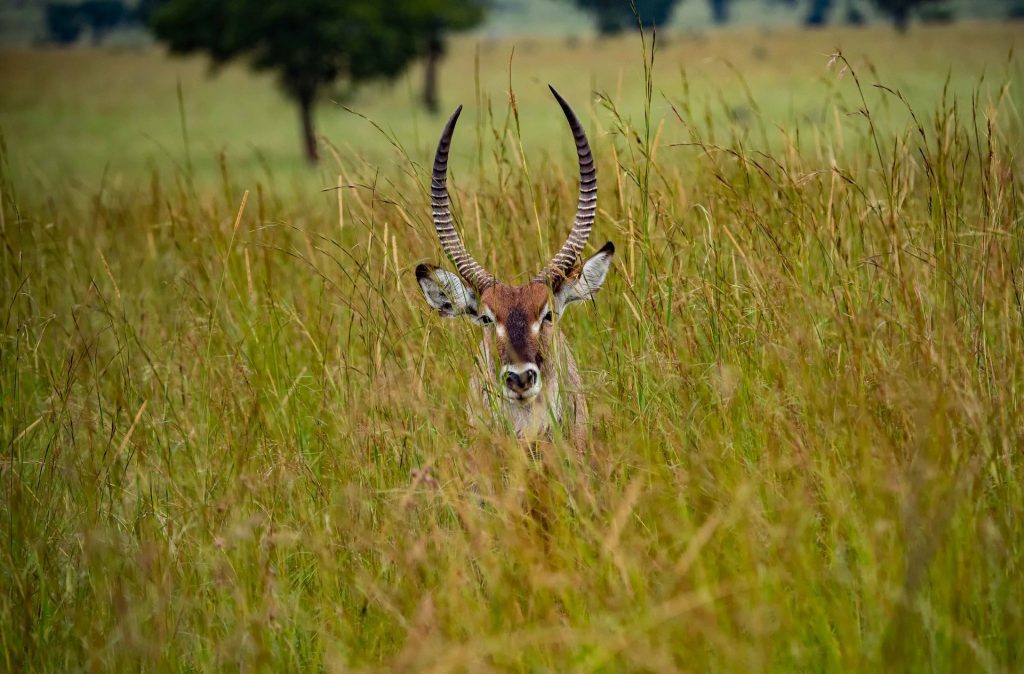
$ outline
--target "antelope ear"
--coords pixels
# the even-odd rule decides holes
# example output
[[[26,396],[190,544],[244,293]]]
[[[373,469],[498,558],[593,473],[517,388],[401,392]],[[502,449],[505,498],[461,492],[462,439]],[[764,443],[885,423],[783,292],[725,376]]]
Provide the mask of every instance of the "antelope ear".
[[[575,301],[592,300],[603,285],[614,255],[614,246],[609,240],[597,254],[586,260],[579,272],[563,281],[560,286],[554,289],[556,313],[561,313],[567,305]]]
[[[478,300],[476,292],[457,275],[448,271],[427,264],[419,264],[415,271],[416,277],[427,303],[444,317],[453,317],[468,313],[473,316],[477,315]]]

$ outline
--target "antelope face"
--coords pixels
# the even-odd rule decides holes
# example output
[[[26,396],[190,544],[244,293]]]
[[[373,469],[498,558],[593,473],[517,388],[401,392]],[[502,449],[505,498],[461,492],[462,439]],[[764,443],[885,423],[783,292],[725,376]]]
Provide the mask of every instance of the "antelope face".
[[[533,283],[515,288],[503,284],[490,287],[481,296],[483,316],[494,328],[485,334],[485,348],[489,349],[492,363],[501,363],[497,372],[499,388],[507,400],[526,401],[534,398],[540,393],[542,385],[542,369],[545,365],[551,339],[553,316],[548,307],[548,289],[541,283]]]
[[[416,277],[428,304],[445,317],[466,316],[484,329],[483,345],[485,358],[494,368],[497,387],[506,403],[526,405],[543,396],[546,390],[557,389],[557,367],[552,361],[553,344],[557,339],[556,324],[568,303],[592,299],[603,283],[614,254],[614,247],[610,242],[582,265],[577,261],[589,237],[596,211],[597,183],[593,159],[584,130],[568,103],[551,88],[567,120],[576,145],[580,174],[579,197],[575,220],[567,239],[553,259],[527,285],[513,286],[499,282],[470,256],[454,227],[446,187],[448,155],[454,130],[462,108],[458,108],[445,125],[435,154],[431,186],[433,220],[442,248],[457,268],[457,274],[424,263],[416,268]]]
[[[600,251],[568,276],[551,283],[536,280],[518,287],[496,282],[479,292],[456,274],[425,264],[419,265],[416,270],[417,280],[429,305],[445,317],[466,316],[484,329],[483,345],[497,377],[496,387],[508,402],[529,403],[538,397],[557,369],[551,359],[553,341],[556,337],[556,323],[569,303],[592,299],[603,283],[614,254],[614,247],[609,241]]]

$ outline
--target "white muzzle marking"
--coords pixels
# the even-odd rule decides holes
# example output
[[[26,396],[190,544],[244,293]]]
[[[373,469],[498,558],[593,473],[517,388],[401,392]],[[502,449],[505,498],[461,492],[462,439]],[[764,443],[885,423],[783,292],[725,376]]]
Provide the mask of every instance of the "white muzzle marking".
[[[541,392],[541,375],[538,367],[531,363],[504,366],[500,373],[499,380],[505,400],[524,403],[531,401]]]

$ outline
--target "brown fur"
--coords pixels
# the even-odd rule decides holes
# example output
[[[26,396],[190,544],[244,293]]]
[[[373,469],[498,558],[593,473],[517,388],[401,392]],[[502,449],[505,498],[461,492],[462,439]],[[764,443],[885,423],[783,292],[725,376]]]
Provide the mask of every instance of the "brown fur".
[[[581,450],[586,435],[588,412],[581,379],[575,360],[559,330],[554,312],[560,313],[572,302],[592,299],[603,283],[614,254],[614,247],[609,241],[598,253],[562,277],[532,281],[519,287],[489,280],[483,288],[472,289],[466,279],[426,264],[417,265],[416,277],[429,304],[443,316],[452,317],[465,314],[485,328],[480,346],[480,358],[471,385],[480,394],[470,406],[470,422],[490,424],[492,415],[521,438],[527,440],[549,439],[556,428],[564,430]],[[481,400],[484,404],[484,422],[478,405]],[[553,313],[551,320],[545,320],[548,311]]]
[[[551,291],[544,283],[533,282],[526,285],[515,287],[498,283],[484,290],[479,300],[495,314],[495,328],[486,332],[480,345],[485,375],[474,377],[474,382],[488,406],[509,422],[518,436],[530,439],[551,436],[553,421],[569,431],[575,443],[580,444],[585,433],[588,415],[580,375],[575,361],[554,321],[543,321],[542,311],[550,307]],[[541,394],[526,402],[510,401],[501,396],[500,384],[493,375],[501,366],[532,363],[538,367],[541,377]],[[541,328],[535,333],[532,327],[539,322]]]

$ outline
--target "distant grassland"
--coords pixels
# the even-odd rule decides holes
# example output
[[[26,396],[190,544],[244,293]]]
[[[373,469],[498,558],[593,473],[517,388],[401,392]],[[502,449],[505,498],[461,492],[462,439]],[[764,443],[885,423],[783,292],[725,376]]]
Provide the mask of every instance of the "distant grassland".
[[[652,70],[637,37],[605,42],[455,43],[442,74],[444,106],[467,105],[455,143],[453,201],[470,250],[507,281],[527,279],[565,236],[575,204],[576,180],[568,131],[545,86],[550,81],[577,107],[592,137],[601,188],[593,245],[616,242],[617,263],[595,305],[571,309],[562,322],[587,384],[594,426],[584,457],[557,441],[529,453],[513,440],[467,426],[464,413],[477,329],[429,314],[410,271],[417,262],[441,258],[429,217],[425,166],[442,123],[414,107],[418,73],[347,102],[357,115],[326,102],[317,110],[326,158],[315,171],[300,164],[297,114],[266,79],[233,67],[210,79],[201,60],[171,61],[157,52],[8,51],[0,59],[0,322],[0,664],[9,671],[302,671],[1015,672],[1024,661],[1024,244],[1021,169],[1021,67],[1013,26],[966,24],[896,36],[888,28],[808,33],[735,32],[659,45]]]
[[[242,67],[230,67],[213,77],[202,59],[168,59],[158,51],[15,51],[6,51],[0,63],[0,127],[5,133],[13,169],[44,182],[58,175],[63,180],[110,178],[186,163],[176,87],[181,86],[192,160],[205,177],[216,172],[214,156],[223,151],[234,170],[247,176],[271,173],[288,176],[300,169],[302,182],[309,181],[301,160],[297,109],[279,94],[270,76],[254,77]],[[763,32],[756,30],[716,33],[702,39],[662,37],[655,63],[654,118],[666,121],[664,142],[687,136],[668,105],[689,105],[695,122],[709,118],[723,130],[731,127],[730,113],[760,137],[758,126],[765,126],[774,140],[778,127],[814,131],[833,127],[832,105],[845,87],[826,67],[831,53],[840,48],[869,76],[901,90],[912,103],[928,112],[949,77],[950,92],[965,95],[984,77],[990,84],[1006,77],[1009,53],[1021,30],[1016,25],[965,24],[944,28],[917,28],[904,38],[884,26],[861,30]],[[455,41],[441,73],[442,101],[446,111],[463,102],[474,119],[492,113],[504,121],[510,84],[517,96],[525,148],[544,151],[563,138],[563,122],[552,108],[545,84],[552,83],[590,118],[598,108],[591,92],[606,93],[631,117],[639,113],[643,85],[639,40],[623,38],[599,41],[582,40],[573,48],[562,40]],[[422,81],[417,68],[391,85],[372,86],[345,104],[383,126],[420,159],[428,156],[442,120],[425,115],[416,102]],[[319,132],[342,153],[358,154],[378,164],[393,159],[390,144],[364,121],[328,99],[318,110]],[[901,111],[880,91],[867,91],[880,122],[905,122]],[[762,115],[757,123],[745,88],[749,88]],[[608,132],[603,115],[595,115],[596,133]],[[321,176],[333,184],[334,168],[329,161]],[[473,149],[461,143],[457,151],[465,155]]]

